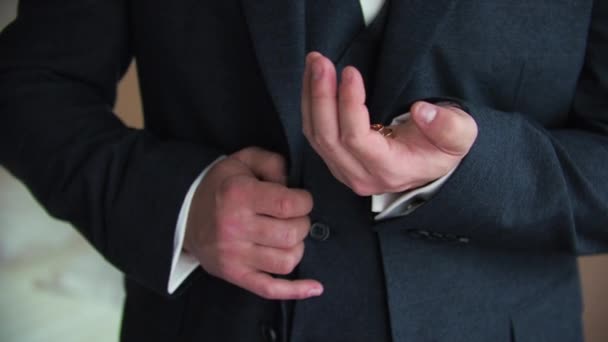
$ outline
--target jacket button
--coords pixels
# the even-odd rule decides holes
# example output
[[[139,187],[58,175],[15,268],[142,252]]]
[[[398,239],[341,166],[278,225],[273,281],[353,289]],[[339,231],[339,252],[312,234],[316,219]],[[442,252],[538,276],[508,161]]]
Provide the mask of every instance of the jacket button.
[[[267,324],[264,324],[260,325],[260,331],[262,338],[263,342],[275,342],[278,340],[276,330],[269,325]]]
[[[318,222],[316,222],[311,225],[309,233],[310,237],[315,240],[320,241],[324,241],[328,239],[330,235],[330,227],[325,224]]]

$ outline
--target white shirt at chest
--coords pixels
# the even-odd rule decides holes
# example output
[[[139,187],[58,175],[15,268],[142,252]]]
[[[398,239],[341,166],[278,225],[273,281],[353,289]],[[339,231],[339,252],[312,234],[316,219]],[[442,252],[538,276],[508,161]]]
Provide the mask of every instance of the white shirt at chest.
[[[385,2],[385,0],[359,0],[361,7],[365,24],[365,25],[369,25],[374,19],[377,15],[381,9]]]

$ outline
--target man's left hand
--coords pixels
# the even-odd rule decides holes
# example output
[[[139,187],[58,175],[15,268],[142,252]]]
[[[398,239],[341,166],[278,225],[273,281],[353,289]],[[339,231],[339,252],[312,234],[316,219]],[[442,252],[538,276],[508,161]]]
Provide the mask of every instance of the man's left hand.
[[[411,119],[404,123],[389,127],[393,132],[392,137],[384,136],[370,127],[370,117],[365,102],[365,90],[362,75],[353,67],[346,67],[343,71],[341,81],[338,86],[335,67],[331,61],[316,51],[307,56],[303,80],[302,109],[303,131],[310,144],[323,159],[334,176],[361,196],[407,191],[433,181],[452,171],[467,154],[477,137],[477,124],[470,115],[457,107],[447,105],[436,105],[421,101],[414,103],[410,109]]]

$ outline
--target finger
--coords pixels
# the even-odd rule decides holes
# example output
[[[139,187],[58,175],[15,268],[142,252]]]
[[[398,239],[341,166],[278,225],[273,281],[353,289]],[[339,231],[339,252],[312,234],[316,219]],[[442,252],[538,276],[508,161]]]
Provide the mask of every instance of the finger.
[[[250,199],[251,207],[255,213],[266,215],[282,219],[302,217],[308,215],[312,209],[313,203],[312,197],[309,192],[301,189],[291,189],[279,184],[268,182],[255,182],[250,190]]]
[[[312,118],[310,104],[312,100],[311,95],[312,63],[313,64],[315,60],[323,56],[317,52],[312,52],[307,55],[305,71],[303,77],[302,98],[301,103],[303,132],[315,150],[320,154],[321,154],[317,147],[319,145],[315,143],[312,131]],[[333,175],[342,182],[346,179],[341,171],[331,159],[325,160],[325,162]]]
[[[266,299],[273,300],[285,300],[304,299],[321,295],[323,291],[323,285],[317,281],[309,279],[301,280],[290,280],[274,278],[268,274],[257,271],[252,271],[244,275],[237,285],[238,285]]]
[[[246,262],[250,267],[267,273],[281,275],[286,275],[292,273],[293,271],[301,261],[304,251],[304,243],[301,243],[289,249],[280,249],[261,246],[252,246],[252,250],[249,257]]]
[[[331,61],[325,57],[321,56],[313,60],[310,66],[311,70],[310,83],[310,96],[309,107],[311,118],[311,131],[314,142],[323,148],[329,150],[337,148],[339,133],[337,95],[337,83],[335,67]]]
[[[231,155],[249,167],[254,175],[259,179],[282,184],[286,184],[287,181],[286,166],[285,160],[283,156],[277,153],[271,152],[258,147],[249,147]]]
[[[418,101],[412,106],[411,111],[414,121],[420,130],[433,145],[445,153],[451,155],[461,157],[467,154],[474,142],[477,136],[477,125],[474,119],[468,114],[461,110],[454,107],[446,107],[434,105],[426,102]]]
[[[369,135],[376,132],[370,132],[370,122],[369,113],[365,103],[366,94],[363,79],[358,70],[349,66],[344,69],[342,75],[342,80],[339,89],[339,121],[341,140],[347,148],[356,148],[361,145],[365,145]]]
[[[313,147],[321,156],[332,172],[339,180],[348,185],[354,180],[361,180],[369,178],[369,173],[362,164],[353,157],[342,145],[339,139],[340,135],[340,130],[338,118],[338,106],[336,76],[335,69],[331,61],[324,57],[318,57],[311,63],[310,110],[312,124],[310,142]]]
[[[268,247],[286,249],[292,248],[303,242],[308,234],[310,227],[310,220],[307,216],[290,219],[278,219],[266,216],[258,216],[255,221],[248,228],[244,237],[247,240],[259,245]]]
[[[387,156],[392,155],[388,151],[389,147],[388,140],[380,134],[370,128],[370,118],[368,109],[365,104],[366,94],[363,78],[359,71],[356,68],[348,66],[343,70],[342,79],[339,90],[339,111],[340,139],[342,144],[358,163],[364,169],[371,175],[376,174],[379,169],[387,164]]]
[[[306,56],[305,70],[303,75],[303,79],[301,101],[302,120],[302,124],[303,132],[305,136],[310,137],[312,132],[312,120],[310,112],[310,103],[311,97],[310,93],[311,81],[311,65],[316,58],[323,56],[317,52],[311,52]]]

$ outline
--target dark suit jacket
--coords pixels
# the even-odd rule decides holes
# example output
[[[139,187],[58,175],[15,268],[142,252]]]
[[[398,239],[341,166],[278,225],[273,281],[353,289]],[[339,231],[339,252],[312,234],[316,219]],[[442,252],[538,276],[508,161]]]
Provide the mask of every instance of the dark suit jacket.
[[[23,181],[52,215],[71,222],[104,256],[127,275],[127,302],[123,327],[125,340],[257,341],[258,310],[265,302],[200,271],[178,295],[165,297],[176,218],[187,189],[201,170],[217,157],[254,144],[290,157],[292,179],[297,179],[301,149],[306,146],[300,133],[299,94],[304,57],[302,1],[23,0],[20,4],[18,19],[0,35],[0,162]],[[374,223],[368,211],[369,199],[356,196],[325,173],[309,182],[318,210],[333,224],[362,225],[376,232],[381,250],[391,331],[394,341],[579,341],[581,301],[575,255],[608,251],[608,2],[587,0],[394,0],[390,5],[388,22],[378,59],[373,99],[369,104],[373,122],[388,122],[416,99],[439,96],[459,99],[478,123],[480,133],[474,147],[438,195],[407,217]],[[145,130],[127,129],[112,113],[116,85],[133,56],[137,61],[145,113]],[[344,340],[355,341],[341,325],[332,332],[312,327],[293,341],[331,340],[322,336],[344,336]],[[314,248],[308,250],[301,267],[311,273],[328,265],[319,264]],[[345,274],[338,269],[333,276],[324,273],[325,297],[331,299],[332,285]],[[315,318],[321,326],[350,305],[345,304]],[[296,317],[292,325],[309,324],[304,317]],[[362,317],[382,308],[368,308]]]

